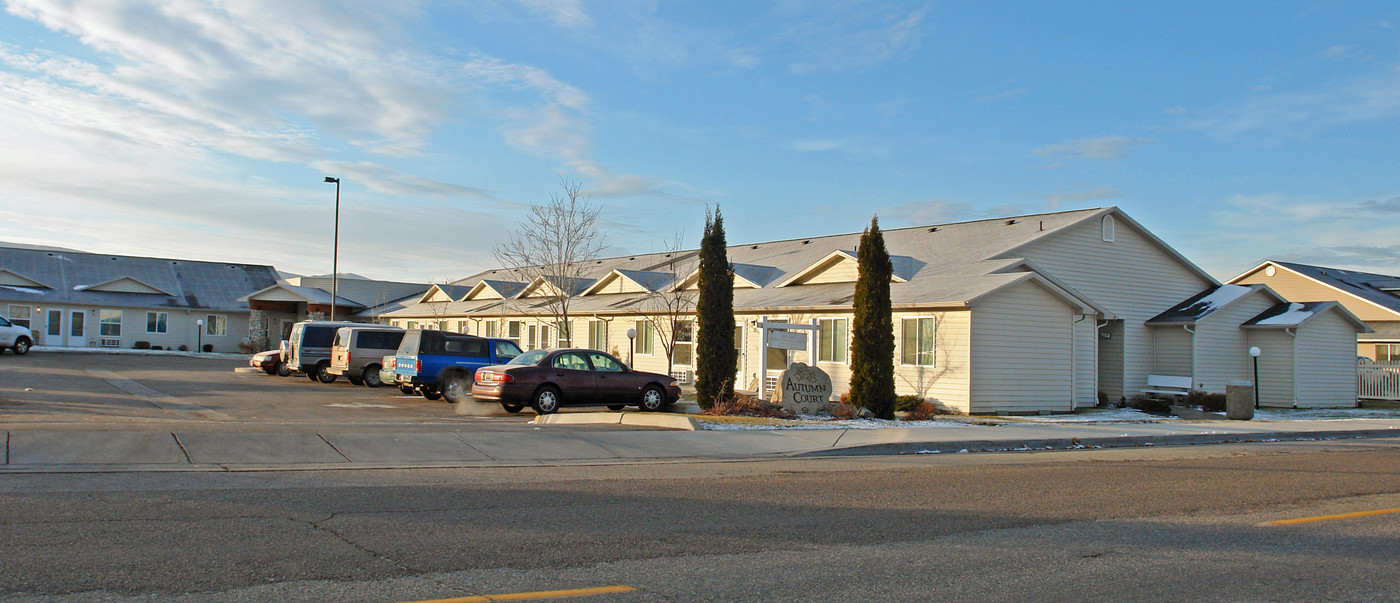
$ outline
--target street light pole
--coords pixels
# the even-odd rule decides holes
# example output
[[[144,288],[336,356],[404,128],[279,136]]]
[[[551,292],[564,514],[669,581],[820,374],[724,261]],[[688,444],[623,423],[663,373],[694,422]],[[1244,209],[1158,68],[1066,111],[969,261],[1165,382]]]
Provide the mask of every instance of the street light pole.
[[[1254,383],[1254,407],[1257,411],[1260,407],[1260,385],[1258,377],[1258,359],[1262,352],[1258,346],[1250,347],[1248,351],[1253,361]]]
[[[338,296],[338,220],[340,200],[340,178],[326,176],[323,182],[330,183],[335,183],[336,187],[333,250],[333,267],[332,274],[333,286],[331,304],[330,321],[335,321],[336,299]]]

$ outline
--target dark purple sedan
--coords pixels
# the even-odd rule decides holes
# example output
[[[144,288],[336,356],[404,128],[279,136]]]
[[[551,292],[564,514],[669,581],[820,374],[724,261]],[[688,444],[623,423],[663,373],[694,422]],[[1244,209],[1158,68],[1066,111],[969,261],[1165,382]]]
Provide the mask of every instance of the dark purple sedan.
[[[519,412],[527,403],[539,414],[555,413],[561,406],[603,405],[619,411],[626,405],[635,405],[644,411],[661,411],[680,397],[680,387],[675,379],[665,375],[633,370],[611,355],[591,349],[552,349],[528,351],[505,364],[486,367],[477,370],[471,392],[474,400],[499,402],[508,412]]]

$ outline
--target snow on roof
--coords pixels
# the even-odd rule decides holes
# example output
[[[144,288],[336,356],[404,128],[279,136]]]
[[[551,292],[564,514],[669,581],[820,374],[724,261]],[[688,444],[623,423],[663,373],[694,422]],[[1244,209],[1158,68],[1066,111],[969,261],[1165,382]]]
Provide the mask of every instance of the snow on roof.
[[[1294,302],[1282,307],[1283,311],[1277,314],[1253,321],[1254,325],[1296,325],[1313,316],[1314,312],[1307,309],[1307,305],[1303,303],[1298,303]]]
[[[1148,320],[1146,324],[1190,324],[1239,299],[1258,289],[1260,286],[1247,286],[1227,284],[1208,289],[1200,293]]]

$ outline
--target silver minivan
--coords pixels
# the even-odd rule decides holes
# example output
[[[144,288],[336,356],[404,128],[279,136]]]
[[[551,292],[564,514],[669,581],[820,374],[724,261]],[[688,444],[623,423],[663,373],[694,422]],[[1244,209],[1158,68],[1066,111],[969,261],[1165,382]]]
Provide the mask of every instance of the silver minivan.
[[[282,356],[291,371],[303,373],[313,381],[319,380],[323,383],[332,383],[337,377],[327,372],[330,364],[331,348],[337,329],[343,326],[357,326],[357,323],[339,321],[335,322],[325,321],[301,321],[293,325],[288,339],[287,353]]]
[[[378,387],[381,383],[380,370],[382,366],[382,358],[386,355],[396,353],[405,332],[403,328],[379,325],[360,325],[339,328],[332,346],[331,359],[327,372],[334,375],[345,376],[353,385],[365,385],[369,387]]]

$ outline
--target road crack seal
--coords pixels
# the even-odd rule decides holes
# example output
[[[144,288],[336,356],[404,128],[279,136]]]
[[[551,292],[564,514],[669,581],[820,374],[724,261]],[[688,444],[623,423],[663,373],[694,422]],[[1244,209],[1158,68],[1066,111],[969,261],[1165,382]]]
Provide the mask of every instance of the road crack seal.
[[[333,513],[323,519],[305,521],[312,529],[329,534],[355,549],[403,570],[411,575],[431,582],[451,591],[467,595],[476,594],[464,589],[460,586],[447,583],[432,577],[428,571],[390,557],[355,541],[324,524],[336,518],[340,513]],[[291,521],[296,522],[301,521],[294,518],[287,518]]]

